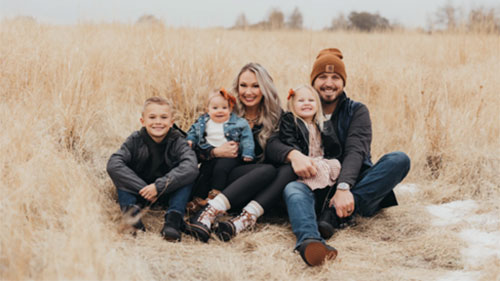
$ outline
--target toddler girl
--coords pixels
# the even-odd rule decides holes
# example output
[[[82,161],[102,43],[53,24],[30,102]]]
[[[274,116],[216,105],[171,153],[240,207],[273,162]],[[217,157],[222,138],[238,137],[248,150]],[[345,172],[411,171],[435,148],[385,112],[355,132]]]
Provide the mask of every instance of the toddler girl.
[[[211,163],[205,163],[204,167],[209,167],[211,171],[202,171],[205,173],[210,173],[211,180],[209,186],[212,189],[209,194],[209,198],[214,196],[226,186],[227,178],[232,169],[242,164],[242,160],[245,162],[251,162],[255,158],[254,149],[255,145],[251,129],[246,119],[239,117],[232,112],[236,99],[222,88],[210,92],[207,101],[207,112],[198,118],[196,122],[191,126],[187,134],[187,138],[188,143],[195,151],[206,150],[217,147],[229,141],[239,142],[239,155],[235,158],[215,158],[207,161],[211,161]],[[196,197],[192,202],[188,203],[188,210],[191,212],[196,212],[200,205],[204,205],[206,201]],[[197,194],[207,194],[208,190],[202,191],[197,190]],[[197,153],[198,157],[203,161],[203,155]]]
[[[298,179],[309,187],[312,190],[325,188],[334,184],[339,175],[341,166],[339,161],[333,158],[340,156],[340,146],[333,127],[323,128],[323,123],[325,119],[323,115],[319,96],[311,86],[307,85],[303,85],[289,91],[287,107],[289,111],[282,116],[280,124],[279,136],[281,141],[286,144],[293,147],[312,158],[318,173],[314,177]],[[329,147],[328,151],[333,151],[328,155],[324,154],[324,146]]]

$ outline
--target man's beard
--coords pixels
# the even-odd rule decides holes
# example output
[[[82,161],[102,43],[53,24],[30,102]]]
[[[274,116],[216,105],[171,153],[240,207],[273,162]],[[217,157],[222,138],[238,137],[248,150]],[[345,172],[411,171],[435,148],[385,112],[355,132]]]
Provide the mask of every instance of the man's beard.
[[[326,104],[326,105],[335,103],[338,99],[338,96],[331,100],[327,100],[323,98],[324,97],[320,95],[320,99],[322,104]]]

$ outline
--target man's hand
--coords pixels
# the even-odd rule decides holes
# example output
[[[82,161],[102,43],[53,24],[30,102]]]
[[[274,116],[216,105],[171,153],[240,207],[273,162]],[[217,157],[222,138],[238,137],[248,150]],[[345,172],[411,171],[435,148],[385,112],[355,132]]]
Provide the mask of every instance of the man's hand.
[[[334,206],[336,210],[337,216],[340,218],[348,217],[349,216],[353,213],[354,209],[354,199],[352,193],[348,190],[336,190],[336,192],[329,202],[330,207]]]
[[[254,158],[248,157],[243,157],[243,161],[246,162],[251,162],[253,159]]]
[[[158,193],[157,192],[156,187],[154,183],[151,184],[146,186],[139,191],[139,194],[144,198],[147,200],[152,202],[156,200],[157,199],[156,197]]]
[[[290,163],[291,162],[292,167],[296,175],[302,178],[309,178],[314,176],[317,174],[317,170],[311,158],[307,156],[296,150],[293,150],[288,154],[287,159]]]
[[[239,143],[234,141],[230,141],[225,143],[220,146],[213,149],[212,152],[214,157],[219,158],[233,158],[237,157],[238,153]]]
[[[187,140],[188,145],[192,148],[192,146],[193,142],[191,140]]]

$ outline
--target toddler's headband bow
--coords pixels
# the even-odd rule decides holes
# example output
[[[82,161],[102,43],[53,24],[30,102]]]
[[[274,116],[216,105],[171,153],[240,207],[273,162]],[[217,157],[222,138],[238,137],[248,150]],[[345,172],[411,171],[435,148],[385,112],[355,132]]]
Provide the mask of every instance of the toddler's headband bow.
[[[236,98],[233,96],[227,93],[227,91],[223,88],[221,88],[219,92],[223,97],[225,99],[228,101],[230,107],[233,108],[236,102]]]

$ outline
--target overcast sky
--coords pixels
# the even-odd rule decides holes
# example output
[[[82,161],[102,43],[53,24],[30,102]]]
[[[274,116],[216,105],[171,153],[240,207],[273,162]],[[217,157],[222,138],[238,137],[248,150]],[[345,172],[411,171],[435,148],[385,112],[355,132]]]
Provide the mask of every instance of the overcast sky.
[[[65,0],[0,0],[0,17],[32,16],[41,22],[61,24],[72,24],[81,21],[106,22],[117,21],[130,23],[136,21],[141,15],[151,14],[163,20],[167,25],[174,26],[206,27],[219,26],[229,27],[233,25],[238,15],[244,13],[250,23],[256,23],[264,19],[272,8],[279,8],[288,16],[296,6],[303,13],[304,27],[318,29],[329,26],[333,18],[340,13],[348,15],[351,11],[377,13],[386,18],[392,23],[397,22],[409,27],[426,27],[429,18],[433,16],[438,8],[448,3],[461,7],[466,11],[472,8],[483,7],[491,7],[500,8],[499,0],[352,0],[231,0]]]

